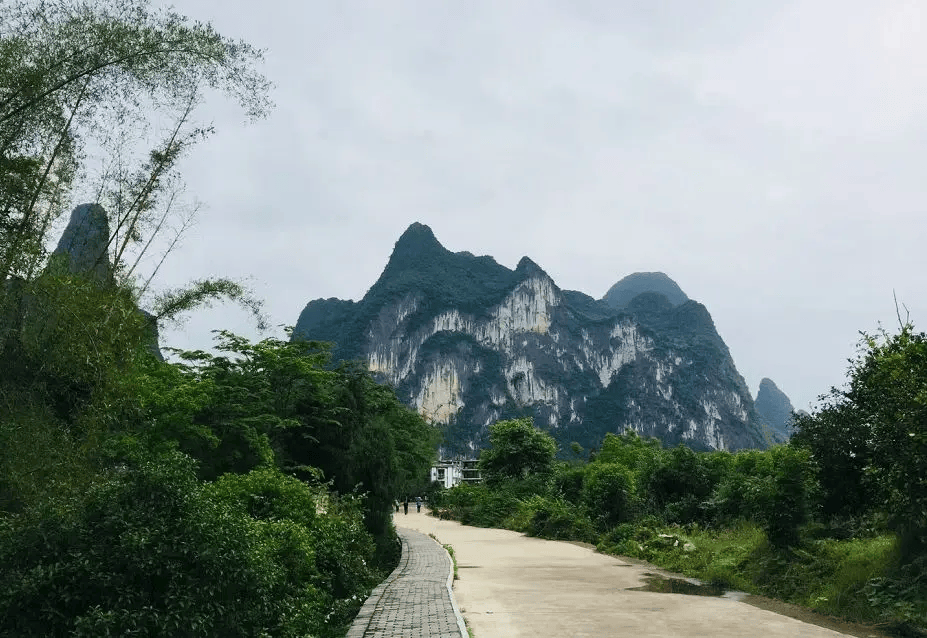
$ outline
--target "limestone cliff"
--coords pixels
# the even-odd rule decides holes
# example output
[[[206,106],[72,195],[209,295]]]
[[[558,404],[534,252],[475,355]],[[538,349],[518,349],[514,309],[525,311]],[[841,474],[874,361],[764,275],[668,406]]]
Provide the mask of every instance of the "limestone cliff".
[[[677,294],[673,303],[659,291],[642,290],[619,307],[574,291],[562,291],[538,265],[524,257],[513,271],[488,258],[446,251],[426,225],[413,224],[400,238],[382,275],[360,302],[318,299],[307,304],[295,326],[294,337],[336,342],[336,358],[365,360],[370,369],[396,388],[401,398],[445,429],[447,450],[461,452],[482,446],[488,425],[502,418],[530,415],[565,447],[573,440],[588,448],[597,446],[606,432],[622,432],[627,428],[663,439],[668,445],[681,441],[701,449],[736,449],[764,445],[750,394],[704,306]]]

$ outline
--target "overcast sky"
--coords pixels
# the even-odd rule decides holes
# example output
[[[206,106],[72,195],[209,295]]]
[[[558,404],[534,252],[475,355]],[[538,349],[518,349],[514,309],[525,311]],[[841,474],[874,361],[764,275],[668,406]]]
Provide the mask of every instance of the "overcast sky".
[[[491,255],[511,269],[527,254],[562,287],[601,297],[614,282],[634,271],[664,271],[691,297],[705,304],[754,395],[762,377],[771,377],[801,409],[833,385],[842,383],[861,330],[897,329],[893,290],[920,329],[927,329],[927,4],[921,0],[595,0],[245,1],[178,0],[177,11],[212,24],[222,33],[267,49],[265,72],[275,83],[276,108],[267,120],[247,126],[233,104],[213,99],[199,114],[219,130],[182,164],[190,194],[207,203],[197,225],[160,273],[164,287],[209,275],[248,278],[274,323],[293,325],[307,301],[321,297],[360,299],[381,273],[397,238],[412,221],[428,224],[447,249]],[[164,333],[165,344],[183,348],[208,347],[214,327],[259,337],[243,311],[226,306],[191,316],[185,327]]]

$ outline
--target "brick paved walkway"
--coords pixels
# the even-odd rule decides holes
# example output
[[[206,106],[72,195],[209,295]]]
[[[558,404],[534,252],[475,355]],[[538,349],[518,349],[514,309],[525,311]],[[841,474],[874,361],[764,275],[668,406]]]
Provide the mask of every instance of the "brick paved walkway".
[[[442,546],[424,534],[403,528],[396,528],[402,543],[402,556],[399,564],[386,580],[373,591],[358,614],[346,638],[467,638],[467,633],[453,597],[451,587],[453,572],[451,559]]]

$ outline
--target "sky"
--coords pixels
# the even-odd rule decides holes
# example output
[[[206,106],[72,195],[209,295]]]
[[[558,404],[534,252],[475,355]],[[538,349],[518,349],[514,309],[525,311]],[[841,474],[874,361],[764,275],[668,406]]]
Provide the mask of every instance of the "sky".
[[[927,6],[922,0],[647,0],[381,0],[305,1],[177,0],[175,10],[266,50],[265,74],[275,83],[273,112],[259,123],[247,124],[234,102],[209,100],[197,115],[218,133],[192,151],[181,167],[190,194],[206,204],[196,224],[159,272],[158,284],[167,288],[210,275],[245,280],[261,299],[274,326],[294,325],[305,303],[317,298],[360,299],[379,276],[400,234],[413,222],[427,223],[447,249],[491,256],[510,269],[526,254],[548,272],[559,287],[601,297],[614,282],[635,271],[664,271],[708,310],[754,396],[762,377],[769,377],[803,410],[832,386],[842,384],[862,331],[898,330],[894,295],[920,330],[927,328]],[[254,338],[283,335],[280,328],[259,334],[245,311],[225,305],[192,314],[183,326],[165,329],[161,342],[179,348],[208,348],[212,329],[228,329]]]

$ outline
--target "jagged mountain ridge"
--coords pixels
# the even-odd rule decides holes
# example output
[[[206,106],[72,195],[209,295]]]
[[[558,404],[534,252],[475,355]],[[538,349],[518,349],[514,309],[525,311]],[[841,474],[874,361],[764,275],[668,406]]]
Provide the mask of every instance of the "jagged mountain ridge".
[[[501,418],[530,415],[565,447],[573,440],[588,448],[597,446],[606,432],[621,432],[630,427],[641,434],[657,436],[669,444],[682,441],[702,449],[734,449],[763,446],[753,401],[705,307],[692,299],[675,305],[659,292],[639,293],[620,309],[580,292],[561,290],[539,266],[525,256],[513,271],[488,258],[447,251],[427,226],[415,223],[400,237],[383,273],[360,302],[318,299],[306,305],[295,327],[293,337],[335,342],[336,359],[359,359],[396,388],[400,397],[432,420],[445,425],[447,452],[466,452],[482,445],[488,425]]]

